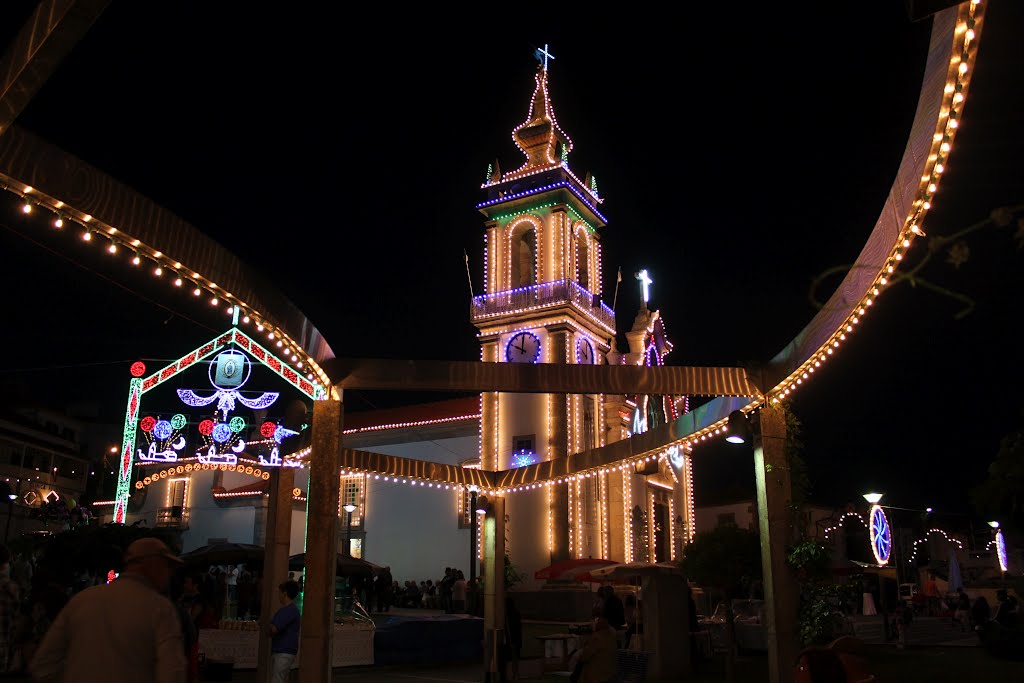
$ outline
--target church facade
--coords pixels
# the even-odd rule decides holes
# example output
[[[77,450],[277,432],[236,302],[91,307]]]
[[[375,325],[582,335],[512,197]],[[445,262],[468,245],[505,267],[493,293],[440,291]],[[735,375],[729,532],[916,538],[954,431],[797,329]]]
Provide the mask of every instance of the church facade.
[[[499,363],[661,365],[672,348],[659,312],[648,309],[646,298],[625,336],[628,350],[618,350],[615,312],[603,301],[601,229],[607,225],[593,179],[581,179],[568,165],[573,142],[558,124],[550,96],[547,66],[539,65],[526,119],[512,133],[526,161],[506,174],[492,165],[479,204],[485,238],[484,289],[471,303],[471,321],[478,331],[481,361]],[[687,397],[629,395],[486,392],[479,396],[384,411],[345,414],[345,447],[487,470],[509,470],[598,448],[670,421],[688,411]],[[531,588],[535,570],[569,558],[604,558],[619,561],[662,561],[678,558],[694,533],[692,470],[689,453],[678,447],[669,456],[574,477],[565,482],[510,492],[506,504],[506,551]],[[471,549],[474,515],[467,490],[367,473],[341,473],[341,505],[355,505],[351,516],[340,508],[339,550],[347,544],[352,554],[389,567],[397,580],[438,579],[448,565],[467,571],[479,548]],[[141,462],[126,519],[180,530],[185,552],[214,540],[262,543],[270,476],[257,458],[242,451],[234,465],[204,466],[186,457],[174,464]],[[298,469],[293,494],[292,554],[304,551],[306,469]],[[639,273],[646,292],[647,274]]]

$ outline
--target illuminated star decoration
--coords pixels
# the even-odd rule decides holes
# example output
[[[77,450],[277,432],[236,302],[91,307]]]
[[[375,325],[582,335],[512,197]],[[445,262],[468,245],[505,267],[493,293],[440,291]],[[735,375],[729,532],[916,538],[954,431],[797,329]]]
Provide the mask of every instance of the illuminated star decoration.
[[[196,454],[201,463],[215,465],[237,465],[237,454],[244,451],[247,442],[240,436],[246,427],[246,421],[240,417],[228,418],[229,413],[235,409],[236,402],[254,410],[263,409],[273,404],[279,396],[279,392],[265,392],[255,399],[245,398],[239,391],[248,379],[251,372],[251,365],[247,356],[239,351],[232,349],[218,354],[210,365],[210,382],[216,391],[210,396],[200,396],[190,389],[176,389],[178,396],[186,404],[193,407],[207,406],[217,400],[217,406],[212,419],[203,420],[199,425],[199,432],[203,439],[203,444]]]
[[[148,416],[140,420],[140,429],[148,442],[148,448],[144,451],[138,448],[137,455],[139,461],[162,462],[176,462],[178,458],[177,452],[183,449],[186,444],[182,431],[187,424],[187,420],[183,414],[177,414],[170,420],[159,419]]]
[[[514,452],[512,460],[512,467],[515,468],[527,466],[537,462],[536,453],[527,449],[523,449]]]

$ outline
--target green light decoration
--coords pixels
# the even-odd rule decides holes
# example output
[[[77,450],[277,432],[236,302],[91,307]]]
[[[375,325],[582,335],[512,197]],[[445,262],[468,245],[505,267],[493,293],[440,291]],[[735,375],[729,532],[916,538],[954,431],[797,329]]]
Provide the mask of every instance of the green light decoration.
[[[563,165],[568,165],[568,154],[569,150],[567,145],[563,142],[561,145],[561,161]]]
[[[590,181],[590,189],[595,196],[599,194],[597,189],[596,176],[591,175]]]
[[[187,424],[187,419],[184,415],[179,413],[173,416],[170,421],[172,427],[176,430],[180,430],[184,428]]]
[[[484,184],[490,184],[493,171],[493,164],[488,164],[486,173],[485,178]]]
[[[229,427],[233,433],[239,433],[245,429],[246,423],[244,418],[240,416],[236,416],[231,419],[229,423]]]

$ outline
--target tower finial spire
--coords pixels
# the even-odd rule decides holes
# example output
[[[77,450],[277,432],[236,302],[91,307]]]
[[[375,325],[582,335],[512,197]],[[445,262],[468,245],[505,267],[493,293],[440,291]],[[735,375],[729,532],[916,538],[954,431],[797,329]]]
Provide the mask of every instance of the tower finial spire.
[[[548,44],[545,43],[544,48],[536,48],[534,54],[535,57],[543,66],[544,71],[547,71],[549,59],[554,60],[555,58],[548,50]]]

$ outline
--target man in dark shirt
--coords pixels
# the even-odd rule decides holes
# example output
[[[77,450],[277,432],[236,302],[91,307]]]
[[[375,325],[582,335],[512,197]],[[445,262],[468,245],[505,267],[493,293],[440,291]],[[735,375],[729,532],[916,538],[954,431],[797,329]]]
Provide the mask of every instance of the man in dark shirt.
[[[272,683],[284,683],[288,681],[289,673],[298,652],[301,615],[294,601],[299,592],[298,582],[289,580],[279,584],[279,600],[282,605],[272,617],[269,628],[272,641],[271,649],[272,657]]]
[[[620,630],[626,628],[626,623],[624,605],[621,599],[616,595],[613,586],[607,585],[602,587],[604,591],[604,605],[603,616],[607,619],[608,623],[613,629]]]

